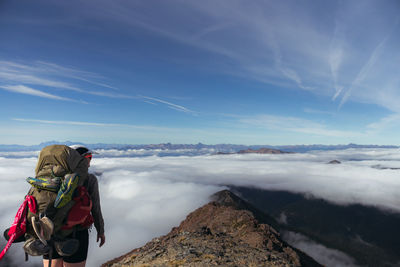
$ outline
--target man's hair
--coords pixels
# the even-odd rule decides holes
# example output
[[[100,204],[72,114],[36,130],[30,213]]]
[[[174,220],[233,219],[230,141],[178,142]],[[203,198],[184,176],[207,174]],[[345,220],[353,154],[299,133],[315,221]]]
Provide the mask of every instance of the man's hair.
[[[89,152],[89,149],[85,147],[79,147],[75,149],[79,154],[83,155]]]
[[[71,145],[70,148],[72,148],[76,150],[80,155],[85,156],[91,154],[98,154],[97,152],[93,151],[86,147],[82,145],[78,144],[76,145]]]

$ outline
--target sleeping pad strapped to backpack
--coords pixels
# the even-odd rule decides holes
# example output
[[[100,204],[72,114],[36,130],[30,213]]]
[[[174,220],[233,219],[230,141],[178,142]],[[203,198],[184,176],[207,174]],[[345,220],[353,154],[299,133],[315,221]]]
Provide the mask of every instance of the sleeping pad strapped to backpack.
[[[58,238],[63,238],[75,231],[73,228],[69,229],[62,228],[66,221],[69,210],[75,205],[74,197],[75,189],[84,185],[88,178],[88,163],[86,159],[79,154],[76,150],[64,145],[51,145],[42,149],[40,153],[37,165],[35,171],[36,178],[28,178],[27,180],[32,186],[28,193],[36,199],[38,210],[37,214],[28,211],[27,218],[28,225],[27,230],[28,234],[35,236],[34,232],[30,223],[33,216],[39,218],[39,215],[45,215],[53,221],[54,225],[54,235]]]

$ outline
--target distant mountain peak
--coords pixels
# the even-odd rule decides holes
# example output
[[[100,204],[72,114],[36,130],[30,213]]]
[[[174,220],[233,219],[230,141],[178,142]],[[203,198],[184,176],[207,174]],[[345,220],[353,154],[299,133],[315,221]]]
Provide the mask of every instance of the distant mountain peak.
[[[233,206],[243,208],[245,202],[239,197],[235,195],[235,194],[228,190],[223,190],[216,193],[211,196],[211,200],[223,205],[228,206]]]
[[[247,206],[246,202],[226,189],[213,195],[213,201],[190,213],[185,220],[168,234],[159,238],[155,238],[144,246],[103,265],[108,267],[127,266],[206,266],[214,265],[221,266],[321,266],[309,257],[293,248],[280,239],[280,235],[274,228],[267,224],[259,223],[251,211],[243,208]]]

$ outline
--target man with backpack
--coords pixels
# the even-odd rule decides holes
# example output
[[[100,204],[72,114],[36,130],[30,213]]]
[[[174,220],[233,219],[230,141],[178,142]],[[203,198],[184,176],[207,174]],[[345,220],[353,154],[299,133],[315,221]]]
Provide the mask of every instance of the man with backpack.
[[[51,264],[52,267],[84,267],[86,263],[89,241],[89,228],[81,227],[84,228],[75,231],[67,237],[79,240],[79,247],[73,255],[67,256],[58,255],[57,250],[53,250]],[[105,243],[104,226],[104,222],[101,210],[100,202],[100,198],[98,186],[98,181],[96,176],[90,173],[84,186],[89,194],[92,205],[91,208],[91,213],[97,233],[97,242],[101,241],[99,245],[101,247]],[[89,167],[94,152],[83,146],[76,145],[78,146],[70,146],[74,149],[87,160],[88,167]],[[45,267],[49,266],[49,255],[43,255],[43,266]]]
[[[26,260],[28,260],[28,255],[35,256],[39,256],[48,254],[51,258],[54,250],[63,255],[71,255],[75,253],[79,245],[79,240],[72,238],[66,238],[84,225],[87,229],[94,221],[90,213],[92,206],[92,202],[88,193],[84,185],[88,184],[88,160],[80,154],[74,149],[64,145],[51,145],[43,148],[39,155],[35,171],[35,177],[29,177],[25,180],[32,185],[27,194],[14,219],[13,225],[4,231],[4,236],[8,242],[6,246],[0,254],[0,261],[13,243],[24,242],[23,248],[26,254]]]
[[[12,226],[4,231],[4,237],[8,242],[0,254],[0,261],[13,243],[24,242],[23,248],[26,254],[26,260],[28,260],[28,255],[35,256],[45,255],[43,262],[44,266],[69,267],[76,267],[85,266],[88,248],[88,230],[94,222],[98,234],[97,239],[102,247],[105,241],[103,218],[101,212],[97,178],[88,172],[93,152],[82,146],[73,148],[63,145],[50,145],[41,150],[35,172],[35,177],[29,177],[25,180],[32,186],[17,212]]]

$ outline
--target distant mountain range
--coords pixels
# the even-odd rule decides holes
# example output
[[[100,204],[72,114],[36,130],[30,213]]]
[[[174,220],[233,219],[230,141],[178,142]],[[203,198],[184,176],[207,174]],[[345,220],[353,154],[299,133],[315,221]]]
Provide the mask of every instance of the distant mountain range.
[[[287,152],[280,150],[277,149],[265,148],[266,147],[258,149],[253,149],[249,148],[244,150],[240,150],[237,152],[217,152],[216,154],[220,155],[233,154],[281,154],[294,153],[292,152]]]
[[[353,148],[400,148],[400,146],[390,145],[360,145],[351,143],[346,145],[321,145],[317,144],[311,145],[284,145],[280,146],[262,145],[248,145],[226,144],[209,145],[200,143],[196,144],[173,144],[169,143],[155,144],[142,144],[138,145],[130,144],[107,144],[103,143],[87,144],[79,142],[74,142],[68,141],[64,142],[54,141],[50,141],[35,145],[28,146],[22,145],[0,145],[0,151],[14,152],[21,151],[37,151],[48,145],[55,144],[63,144],[68,145],[81,144],[93,149],[109,149],[126,150],[133,149],[140,150],[138,149],[147,150],[195,150],[200,151],[204,150],[204,154],[212,152],[216,153],[220,152],[225,153],[235,153],[242,150],[245,151],[265,149],[280,150],[283,152],[293,152],[300,153],[315,150],[339,150]]]

